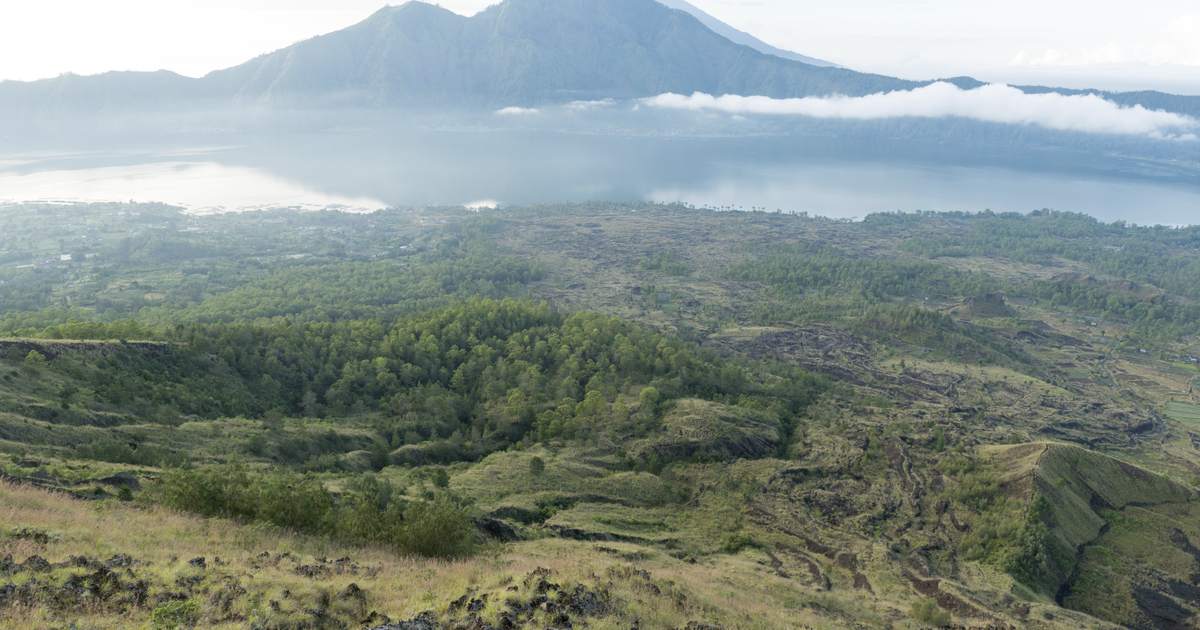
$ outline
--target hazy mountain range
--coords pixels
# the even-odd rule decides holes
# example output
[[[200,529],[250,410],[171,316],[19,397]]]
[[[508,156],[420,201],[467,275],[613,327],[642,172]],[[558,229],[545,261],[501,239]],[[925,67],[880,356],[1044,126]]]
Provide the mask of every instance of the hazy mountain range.
[[[170,72],[112,72],[91,76],[67,75],[35,82],[0,82],[0,111],[10,120],[51,120],[63,116],[248,109],[259,112],[292,109],[453,107],[486,111],[506,107],[529,107],[591,100],[651,97],[666,92],[755,95],[779,98],[838,94],[854,96],[917,88],[929,84],[854,71],[771,47],[716,20],[680,0],[666,0],[670,6],[651,0],[507,0],[468,18],[433,5],[415,1],[382,9],[357,25],[304,41],[195,80]],[[1117,103],[1200,116],[1200,99],[1153,92],[1095,93]],[[963,77],[947,80],[965,90],[982,84],[974,79]],[[1085,91],[1027,87],[1023,91],[1079,94]]]

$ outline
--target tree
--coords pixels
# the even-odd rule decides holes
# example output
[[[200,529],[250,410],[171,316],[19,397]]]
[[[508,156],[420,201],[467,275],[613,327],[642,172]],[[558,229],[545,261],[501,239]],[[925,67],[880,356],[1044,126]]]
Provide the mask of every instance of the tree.
[[[640,408],[644,411],[651,413],[655,412],[659,401],[660,395],[656,388],[652,387],[646,387],[640,393],[639,398]]]
[[[545,462],[539,456],[533,456],[529,462],[529,471],[535,476],[539,476],[544,472],[545,466]]]
[[[25,365],[36,368],[44,367],[47,363],[46,357],[42,354],[35,350],[31,350],[25,358],[24,361]]]
[[[306,416],[311,417],[316,416],[317,406],[317,395],[311,391],[307,391],[303,396],[301,402]]]
[[[372,468],[378,471],[386,467],[390,464],[390,457],[386,443],[381,440],[377,440],[369,446],[370,459]]]
[[[444,468],[440,468],[433,474],[433,482],[436,487],[444,489],[448,487],[450,482],[450,477]]]

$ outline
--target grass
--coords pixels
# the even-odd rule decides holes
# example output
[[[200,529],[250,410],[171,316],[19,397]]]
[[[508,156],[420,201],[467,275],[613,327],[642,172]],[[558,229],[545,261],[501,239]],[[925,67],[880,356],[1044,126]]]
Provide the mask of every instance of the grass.
[[[1121,575],[1129,569],[1114,552],[1104,547],[1097,546],[1088,548],[1082,556],[1076,580],[1063,602],[1065,606],[1123,625],[1139,626],[1143,620],[1141,613],[1131,594],[1128,583]]]
[[[598,495],[610,502],[636,506],[658,505],[665,500],[661,479],[654,475],[623,470],[623,461],[612,454],[611,450],[591,449],[577,447],[552,449],[539,446],[525,451],[511,451],[494,453],[452,477],[451,488],[475,498],[484,510],[507,504],[533,507],[539,497],[550,495],[569,497],[577,495]],[[529,462],[536,455],[546,463],[540,475],[530,475]]]
[[[1101,515],[1109,525],[1109,529],[1098,543],[1119,554],[1128,561],[1154,567],[1166,574],[1188,580],[1198,568],[1196,559],[1171,542],[1171,537],[1176,530],[1192,533],[1192,537],[1198,537],[1196,527],[1200,522],[1200,510],[1183,503],[1178,510],[1171,510],[1171,517],[1159,513],[1158,506],[1143,508],[1131,506],[1122,511],[1101,511]]]
[[[1166,404],[1166,414],[1170,417],[1183,423],[1189,425],[1195,425],[1200,426],[1200,406],[1192,403],[1176,402],[1170,402]]]
[[[834,628],[843,625],[837,619],[879,620],[867,611],[857,611],[847,602],[832,603],[785,579],[765,575],[749,557],[722,557],[691,565],[665,555],[641,553],[639,547],[613,542],[604,547],[554,538],[517,543],[468,560],[445,562],[404,557],[384,548],[346,546],[273,528],[244,526],[228,521],[208,520],[155,507],[137,507],[112,501],[86,502],[22,486],[0,483],[0,557],[11,555],[18,564],[35,555],[60,563],[72,555],[102,559],[126,553],[136,561],[129,569],[151,582],[145,603],[119,610],[98,605],[64,610],[42,601],[28,607],[8,608],[0,618],[0,629],[56,627],[68,623],[91,628],[152,628],[154,611],[169,608],[189,579],[197,582],[186,601],[194,602],[200,626],[230,628],[283,627],[313,619],[302,611],[325,604],[329,616],[357,620],[375,611],[395,619],[410,619],[427,610],[444,619],[450,603],[463,594],[490,595],[483,616],[498,616],[513,584],[521,597],[529,591],[522,581],[539,567],[550,571],[546,578],[559,584],[610,588],[618,607],[614,616],[587,619],[588,627],[603,630],[628,627],[633,616],[645,627],[681,627],[691,620],[702,620],[729,628]],[[79,572],[64,568],[37,575],[40,584],[61,584]],[[11,535],[17,525],[50,532],[50,540],[42,542]],[[345,558],[356,568],[338,573],[324,558]],[[12,580],[18,585],[29,582],[29,573],[17,573]],[[189,565],[190,558],[205,557],[205,569]],[[300,567],[327,567],[314,573]],[[550,625],[548,615],[537,623]],[[359,589],[362,596],[345,596]]]

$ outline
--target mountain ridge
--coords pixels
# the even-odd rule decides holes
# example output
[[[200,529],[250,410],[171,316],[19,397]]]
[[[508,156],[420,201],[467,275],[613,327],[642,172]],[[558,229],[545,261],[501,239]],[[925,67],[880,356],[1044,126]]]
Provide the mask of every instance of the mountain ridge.
[[[83,77],[68,75],[36,82],[0,82],[0,110],[12,119],[50,121],[72,115],[101,117],[126,114],[251,111],[255,113],[303,110],[432,108],[489,111],[506,107],[535,107],[581,100],[631,100],[668,92],[755,95],[783,98],[833,95],[856,96],[922,87],[934,81],[912,81],[787,59],[731,41],[688,13],[653,0],[506,0],[469,17],[418,0],[382,9],[352,27],[311,38],[194,80],[171,72],[113,72]],[[1022,91],[1098,95],[1124,106],[1141,105],[1200,118],[1200,98],[1145,91],[1121,93],[1025,86]],[[968,76],[946,80],[966,90],[984,84]]]
[[[723,22],[684,0],[659,0],[660,3],[672,8],[684,11],[690,14],[711,30],[736,43],[748,46],[763,53],[812,65],[826,67],[843,67],[838,64],[800,54],[773,46],[743,31],[737,29]]]

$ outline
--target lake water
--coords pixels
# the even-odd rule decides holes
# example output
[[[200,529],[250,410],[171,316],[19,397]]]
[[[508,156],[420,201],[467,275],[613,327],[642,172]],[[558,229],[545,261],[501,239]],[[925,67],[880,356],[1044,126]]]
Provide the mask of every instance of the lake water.
[[[205,138],[206,143],[178,139],[152,146],[8,153],[0,156],[0,201],[160,201],[203,212],[279,207],[332,208],[365,211],[395,205],[462,204],[466,205],[523,204],[558,201],[611,200],[683,201],[697,206],[777,209],[840,218],[861,218],[873,212],[901,210],[1028,211],[1044,207],[1087,213],[1107,221],[1121,219],[1140,224],[1200,224],[1200,176],[1196,167],[1059,152],[954,152],[926,145],[849,141],[830,138],[660,138],[517,132],[413,132],[382,134],[362,132],[296,135],[237,144],[237,138]]]

